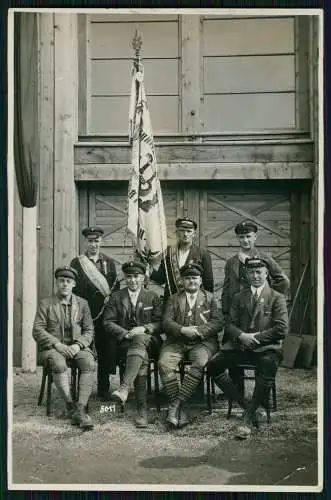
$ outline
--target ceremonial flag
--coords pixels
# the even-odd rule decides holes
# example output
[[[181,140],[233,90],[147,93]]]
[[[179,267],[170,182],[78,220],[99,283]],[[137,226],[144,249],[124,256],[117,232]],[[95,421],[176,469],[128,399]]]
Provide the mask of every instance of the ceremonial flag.
[[[134,242],[138,253],[149,264],[157,261],[163,254],[167,247],[167,240],[165,219],[162,195],[158,173],[150,117],[143,82],[143,67],[138,57],[134,63],[132,78],[131,96],[129,118],[129,134],[132,147],[132,167],[128,198],[128,233]]]

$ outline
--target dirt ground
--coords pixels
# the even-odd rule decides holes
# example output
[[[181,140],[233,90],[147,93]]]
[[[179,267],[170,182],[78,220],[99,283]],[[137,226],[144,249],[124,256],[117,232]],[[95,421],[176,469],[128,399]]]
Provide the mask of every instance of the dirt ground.
[[[70,422],[64,418],[64,406],[53,388],[52,417],[46,417],[45,406],[37,407],[37,401],[41,378],[40,368],[36,374],[24,374],[17,371],[14,375],[14,399],[12,445],[13,455],[13,467],[12,478],[14,484],[60,484],[119,485],[123,484],[174,485],[295,485],[312,486],[317,484],[317,387],[315,370],[288,370],[281,368],[277,377],[278,411],[272,413],[270,425],[265,424],[247,443],[234,440],[231,430],[237,422],[241,412],[234,407],[232,419],[226,420],[227,403],[219,392],[211,416],[203,401],[194,400],[189,411],[193,422],[186,428],[169,432],[165,426],[166,404],[162,405],[161,415],[157,414],[152,395],[150,399],[149,425],[147,429],[136,429],[133,424],[134,400],[130,400],[123,414],[117,406],[114,412],[112,402],[107,405],[112,409],[106,413],[101,413],[102,402],[93,395],[90,402],[90,412],[95,424],[95,429],[89,433],[70,426]],[[118,376],[112,376],[111,383],[114,390],[118,385]]]

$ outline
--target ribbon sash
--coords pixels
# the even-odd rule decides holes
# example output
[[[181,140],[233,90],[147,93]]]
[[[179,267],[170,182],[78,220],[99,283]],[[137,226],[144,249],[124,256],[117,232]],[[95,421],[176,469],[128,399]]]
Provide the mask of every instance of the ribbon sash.
[[[78,258],[82,269],[88,278],[104,297],[110,296],[110,289],[108,283],[106,279],[103,275],[97,268],[90,260],[86,255],[80,255]]]

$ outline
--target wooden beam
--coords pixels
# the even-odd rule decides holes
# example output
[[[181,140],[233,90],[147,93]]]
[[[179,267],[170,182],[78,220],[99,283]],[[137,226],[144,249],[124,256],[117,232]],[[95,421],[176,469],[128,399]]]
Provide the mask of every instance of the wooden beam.
[[[54,259],[53,250],[54,244],[53,221],[54,185],[53,181],[54,171],[54,63],[54,14],[45,13],[39,17],[40,21],[40,52],[39,81],[40,89],[39,98],[40,120],[40,171],[39,194],[39,224],[40,228],[39,235],[39,298],[47,297],[53,293],[53,285]]]
[[[54,267],[68,263],[77,251],[77,243],[76,198],[77,194],[74,179],[74,162],[73,147],[77,137],[77,118],[76,114],[77,104],[77,82],[78,78],[76,51],[77,33],[76,14],[61,14],[55,14],[55,86],[54,159]]]
[[[182,126],[181,130],[185,133],[199,133],[201,128],[200,121],[200,30],[200,16],[193,15],[180,16],[181,24],[181,47],[182,51],[181,64],[181,86],[180,84],[182,103]]]
[[[188,163],[158,164],[160,180],[234,180],[238,179],[245,180],[277,180],[308,179],[312,179],[312,163],[271,163],[267,164],[259,163]],[[75,181],[104,181],[129,180],[131,171],[131,164],[112,164],[108,163],[104,164],[75,164]]]
[[[296,128],[300,130],[307,131],[309,130],[309,22],[310,20],[308,16],[296,16],[295,19],[295,96],[296,118]]]
[[[88,63],[88,38],[87,33],[88,23],[86,14],[78,14],[77,18],[78,42],[78,76],[79,74],[78,83],[78,133],[83,135],[87,133],[88,130],[87,125],[87,107],[88,85],[88,71],[87,67]]]
[[[311,143],[265,144],[254,143],[246,144],[226,144],[196,144],[185,143],[183,144],[174,144],[168,145],[160,144],[156,146],[156,157],[159,164],[170,163],[192,162],[201,163],[257,163],[266,164],[270,163],[313,162],[313,148]],[[88,145],[75,144],[75,163],[80,164],[88,163],[95,164],[126,163],[131,165],[131,157],[132,153],[131,148],[128,144],[106,145],[96,145],[92,143]]]

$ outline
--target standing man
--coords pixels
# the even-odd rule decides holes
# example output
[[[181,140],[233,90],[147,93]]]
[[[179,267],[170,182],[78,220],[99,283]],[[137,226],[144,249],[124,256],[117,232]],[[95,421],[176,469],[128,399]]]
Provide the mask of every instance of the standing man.
[[[95,336],[95,345],[98,357],[97,382],[98,396],[106,400],[109,400],[109,374],[116,373],[116,346],[109,337],[105,333],[103,327],[103,313],[105,305],[112,291],[119,288],[119,284],[117,278],[116,269],[114,261],[100,251],[102,241],[103,229],[95,227],[87,227],[81,232],[85,239],[86,253],[76,257],[71,261],[71,265],[78,273],[75,293],[79,296],[87,300],[90,308],[94,324]]]
[[[112,393],[111,397],[125,405],[131,386],[134,384],[137,407],[137,414],[135,420],[137,427],[147,427],[147,379],[149,356],[157,359],[161,341],[160,334],[162,308],[160,299],[155,292],[143,288],[145,278],[146,268],[143,263],[131,261],[123,264],[122,268],[127,286],[113,294],[105,309],[103,321],[106,335],[116,340],[120,357],[126,357],[126,366],[123,380],[118,390]]]
[[[282,359],[282,341],[288,331],[288,316],[286,303],[284,295],[271,288],[268,283],[268,262],[262,259],[252,258],[246,261],[245,275],[250,287],[234,295],[229,312],[229,318],[225,330],[228,341],[222,346],[220,351],[207,365],[209,373],[227,397],[234,399],[244,410],[243,422],[236,430],[236,437],[243,439],[250,437],[252,428],[257,419],[256,411],[260,405],[264,406],[270,392],[279,365]],[[247,403],[225,371],[234,367],[239,363],[254,363],[257,368],[256,383],[251,401]]]
[[[205,290],[213,293],[214,289],[214,285],[211,259],[207,250],[199,247],[193,243],[196,234],[197,224],[194,220],[187,218],[178,218],[175,223],[176,229],[177,244],[173,246],[168,246],[165,258],[161,262],[159,268],[151,273],[150,279],[159,284],[165,284],[164,300],[173,294],[184,290],[183,281],[179,270],[186,264],[195,263],[199,264],[202,269],[202,285]]]
[[[240,247],[239,252],[235,255],[227,260],[225,266],[225,275],[222,296],[222,311],[226,320],[229,313],[232,298],[234,294],[247,288],[250,286],[245,274],[245,262],[247,258],[263,258],[268,264],[269,272],[268,279],[271,287],[282,294],[286,294],[290,285],[289,279],[273,258],[258,250],[255,245],[257,238],[257,233],[258,229],[256,224],[250,221],[246,221],[236,224],[235,231]]]
[[[33,329],[33,336],[38,346],[42,363],[50,365],[54,383],[65,403],[73,425],[78,425],[85,430],[93,429],[93,424],[85,409],[92,391],[95,360],[91,347],[93,342],[93,323],[87,301],[74,295],[72,291],[76,283],[77,274],[75,269],[67,266],[57,268],[55,272],[57,294],[41,301],[36,314]],[[80,369],[78,405],[72,401],[67,371],[67,364],[69,360]]]
[[[171,296],[167,302],[163,319],[163,328],[168,337],[161,349],[159,361],[159,369],[162,382],[169,399],[169,408],[166,422],[173,427],[182,427],[188,423],[188,418],[185,412],[185,404],[189,401],[202,379],[204,368],[208,361],[219,349],[218,336],[224,325],[221,311],[216,300],[211,293],[200,289],[202,282],[203,268],[198,264],[194,263],[181,267],[181,274],[184,290]],[[192,362],[189,371],[185,373],[181,387],[178,386],[176,371],[179,363],[185,358]]]

